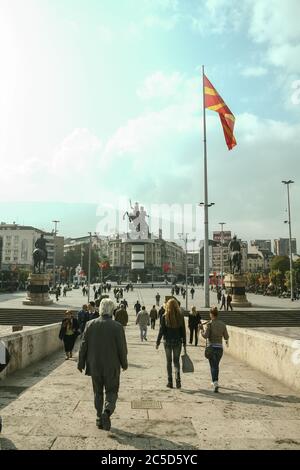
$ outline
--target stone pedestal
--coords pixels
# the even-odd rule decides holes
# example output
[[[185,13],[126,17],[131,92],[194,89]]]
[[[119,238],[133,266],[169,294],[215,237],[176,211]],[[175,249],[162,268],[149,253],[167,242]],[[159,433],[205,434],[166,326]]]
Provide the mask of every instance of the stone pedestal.
[[[24,305],[41,305],[39,306],[49,305],[53,303],[53,301],[50,297],[49,292],[49,285],[50,277],[47,273],[35,274],[31,273],[28,278],[27,298],[23,302]]]
[[[232,302],[231,303],[233,307],[251,307],[251,303],[247,299],[245,291],[246,280],[243,275],[235,274],[227,274],[224,278],[226,291],[231,294],[232,298]]]

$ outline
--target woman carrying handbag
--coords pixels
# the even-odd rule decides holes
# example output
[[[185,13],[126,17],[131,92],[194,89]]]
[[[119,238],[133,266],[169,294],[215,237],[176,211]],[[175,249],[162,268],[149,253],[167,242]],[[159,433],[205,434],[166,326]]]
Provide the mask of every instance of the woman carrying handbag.
[[[229,337],[225,323],[218,319],[218,310],[216,306],[215,306],[210,309],[210,316],[211,320],[207,324],[205,332],[201,322],[199,327],[201,332],[202,337],[206,339],[207,344],[205,350],[205,356],[209,361],[211,372],[212,380],[212,384],[214,388],[214,392],[217,393],[219,388],[218,380],[219,378],[219,364],[223,354],[223,337],[225,340],[228,347],[228,343]]]
[[[62,322],[61,327],[59,334],[59,338],[63,341],[65,349],[66,356],[66,360],[72,357],[72,353],[77,336],[80,334],[79,329],[79,324],[77,319],[73,317],[73,311],[65,311],[65,317]]]
[[[172,359],[174,366],[175,372],[176,388],[181,389],[180,366],[180,356],[182,345],[186,354],[186,333],[184,317],[181,312],[177,300],[173,298],[167,301],[165,314],[162,317],[160,328],[156,344],[156,349],[158,349],[162,338],[164,339],[165,355],[166,353],[167,370],[168,380],[167,387],[173,388],[172,365]]]

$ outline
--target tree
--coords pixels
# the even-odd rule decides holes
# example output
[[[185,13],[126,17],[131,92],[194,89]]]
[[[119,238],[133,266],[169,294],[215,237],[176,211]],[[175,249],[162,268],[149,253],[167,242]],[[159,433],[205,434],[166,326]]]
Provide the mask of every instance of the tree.
[[[287,288],[289,291],[291,288],[290,275],[290,271],[286,271],[285,274],[285,279],[284,284]],[[293,284],[295,287],[296,276],[296,272],[293,268],[292,273],[293,280]]]
[[[271,264],[271,271],[275,271],[279,270],[280,272],[284,273],[289,270],[290,266],[290,262],[288,257],[286,256],[276,256],[272,259]]]

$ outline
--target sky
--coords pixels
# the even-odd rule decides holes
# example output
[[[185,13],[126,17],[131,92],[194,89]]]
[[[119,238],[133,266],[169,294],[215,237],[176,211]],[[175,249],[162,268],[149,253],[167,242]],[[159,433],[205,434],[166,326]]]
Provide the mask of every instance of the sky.
[[[300,252],[300,84],[300,1],[293,0],[137,0],[0,0],[0,53],[1,61],[0,84],[0,221],[23,223],[51,230],[54,219],[60,220],[59,233],[66,236],[81,236],[90,231],[105,231],[105,219],[115,210],[120,214],[130,209],[129,200],[138,201],[153,215],[164,204],[163,218],[169,219],[168,205],[175,205],[175,219],[183,207],[196,207],[203,199],[202,63],[209,78],[236,117],[235,132],[237,146],[231,151],[227,150],[217,112],[207,111],[208,178],[208,197],[215,205],[209,209],[209,232],[220,229],[219,222],[226,222],[226,227],[244,240],[288,237],[286,188],[280,181],[292,179],[296,182],[291,187],[292,234],[297,239]],[[187,214],[181,230],[203,239],[203,213],[197,208],[197,224]]]

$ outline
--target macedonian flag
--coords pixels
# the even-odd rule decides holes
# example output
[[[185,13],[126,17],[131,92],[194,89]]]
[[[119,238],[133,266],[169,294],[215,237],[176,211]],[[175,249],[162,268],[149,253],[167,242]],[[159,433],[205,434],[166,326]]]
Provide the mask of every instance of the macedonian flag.
[[[204,104],[205,108],[218,112],[222,124],[225,138],[229,151],[236,145],[236,141],[233,133],[235,120],[234,116],[230,110],[216,90],[210,82],[204,74]]]

